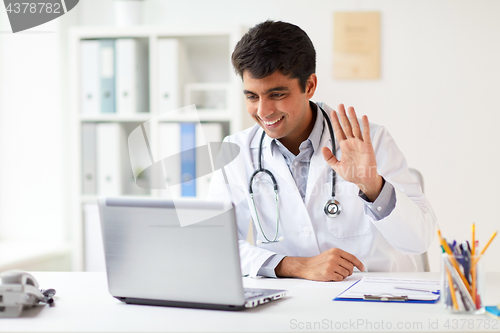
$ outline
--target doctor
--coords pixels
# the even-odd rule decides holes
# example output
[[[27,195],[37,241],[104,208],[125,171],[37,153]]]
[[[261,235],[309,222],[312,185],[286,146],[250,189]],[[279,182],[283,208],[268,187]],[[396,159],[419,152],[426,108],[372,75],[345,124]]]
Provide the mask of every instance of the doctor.
[[[321,281],[339,281],[352,274],[356,268],[362,271],[416,271],[416,264],[412,256],[426,251],[433,238],[436,218],[418,183],[409,173],[406,160],[385,128],[369,123],[365,115],[358,121],[354,108],[350,107],[347,114],[343,105],[339,105],[338,113],[324,104],[311,102],[318,83],[315,71],[315,50],[307,34],[298,27],[289,23],[266,21],[250,29],[237,44],[232,56],[233,67],[243,80],[247,111],[256,122],[255,126],[225,138],[226,142],[237,144],[241,148],[238,157],[214,175],[210,189],[210,198],[228,197],[235,203],[242,271],[250,276],[295,277]],[[325,203],[332,199],[332,187],[340,209],[338,216],[333,217],[325,211]],[[334,138],[330,135],[328,120],[322,109],[331,114]],[[253,244],[246,242],[250,225],[257,241]],[[277,187],[277,197],[273,190],[273,181],[270,175],[274,176]],[[251,177],[260,166],[270,172],[260,172]]]

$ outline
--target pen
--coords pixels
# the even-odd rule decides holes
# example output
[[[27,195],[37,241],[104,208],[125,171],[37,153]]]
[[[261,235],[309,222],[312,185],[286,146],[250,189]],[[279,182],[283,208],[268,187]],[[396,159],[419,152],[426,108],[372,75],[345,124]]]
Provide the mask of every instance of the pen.
[[[495,231],[492,235],[487,243],[481,252],[478,259],[476,260],[480,260],[479,259],[485,252],[497,234],[497,231]]]
[[[449,260],[445,260],[445,264],[448,269],[450,273],[451,278],[454,283],[454,287],[458,293],[465,308],[473,308],[475,307],[475,303],[472,298],[469,290],[468,290],[463,282],[460,277],[458,273],[452,266]]]
[[[471,291],[471,289],[470,285],[463,275],[455,258],[451,250],[445,240],[442,238],[440,230],[438,229],[437,231],[441,244],[448,255],[452,264],[469,292]]]
[[[463,268],[465,277],[470,284],[471,282],[470,276],[471,260],[471,253],[470,253],[466,243],[462,243],[460,247],[461,251],[461,264]]]
[[[474,257],[475,253],[475,246],[476,248],[475,241],[475,224],[473,223],[471,228],[472,230],[472,248],[471,253]]]
[[[454,309],[457,310],[458,310],[458,305],[456,297],[455,290],[451,276],[450,271],[446,268],[448,283],[452,300]]]
[[[395,289],[406,290],[422,292],[427,292],[438,295],[439,294],[441,293],[438,291],[425,290],[421,289],[416,289],[400,287],[394,287]]]
[[[476,286],[476,266],[477,262],[475,262],[475,255],[476,255],[475,251],[476,247],[475,232],[475,224],[473,223],[471,227],[472,233],[472,238],[471,240],[472,244],[471,255],[473,259],[473,261],[471,267],[471,278],[472,288],[471,293],[474,303],[477,309],[477,302],[476,298],[477,293]]]
[[[472,266],[471,274],[472,278],[472,296],[476,306],[476,309],[480,307],[481,302],[477,293],[476,287],[477,283],[476,278],[477,280],[476,272],[477,274],[476,270],[477,264],[479,260],[485,252],[497,234],[496,230],[492,235],[487,243],[479,255],[473,259]]]
[[[477,261],[475,257],[473,257],[473,260],[471,270],[472,289],[472,298],[476,308],[476,310],[478,306],[477,297],[477,288],[476,269]]]

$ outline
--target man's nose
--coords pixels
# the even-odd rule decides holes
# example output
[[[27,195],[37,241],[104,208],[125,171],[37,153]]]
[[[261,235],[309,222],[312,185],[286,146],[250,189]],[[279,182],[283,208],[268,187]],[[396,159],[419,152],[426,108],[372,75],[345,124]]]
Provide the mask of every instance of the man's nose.
[[[275,110],[273,102],[268,100],[265,98],[261,98],[259,101],[258,109],[257,113],[260,118],[263,119],[273,114]]]

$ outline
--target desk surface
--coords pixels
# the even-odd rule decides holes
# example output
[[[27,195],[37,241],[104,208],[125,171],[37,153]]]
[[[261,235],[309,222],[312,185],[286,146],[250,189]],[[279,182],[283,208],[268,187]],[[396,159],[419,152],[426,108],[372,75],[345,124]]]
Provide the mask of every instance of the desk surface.
[[[315,332],[348,331],[365,332],[369,331],[418,332],[442,332],[446,331],[463,332],[500,332],[500,321],[483,315],[453,315],[445,313],[440,304],[414,304],[347,302],[333,302],[333,298],[342,291],[332,283],[332,288],[309,288],[297,287],[304,281],[299,279],[244,279],[245,287],[285,289],[289,291],[286,298],[252,309],[234,312],[132,305],[125,304],[115,299],[108,292],[105,273],[43,272],[33,273],[42,288],[53,288],[57,290],[56,306],[52,307],[41,307],[25,311],[22,318],[0,319],[0,332],[269,332],[300,331]],[[487,273],[484,299],[486,304],[492,305],[500,302],[500,272],[496,273]],[[439,279],[438,273],[355,273],[373,276],[386,276]]]

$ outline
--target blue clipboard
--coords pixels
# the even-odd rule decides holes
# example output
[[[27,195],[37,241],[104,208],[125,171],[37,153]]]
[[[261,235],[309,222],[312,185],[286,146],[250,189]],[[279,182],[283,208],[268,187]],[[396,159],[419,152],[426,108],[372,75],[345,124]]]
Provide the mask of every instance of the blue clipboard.
[[[333,301],[345,301],[368,302],[379,302],[388,303],[388,302],[407,303],[433,304],[438,302],[441,296],[439,296],[434,300],[427,300],[411,299],[406,296],[402,295],[397,295],[399,296],[385,294],[377,295],[364,295],[364,298],[350,298],[342,297],[343,294],[353,287],[362,280],[358,280],[348,288],[345,290],[335,298],[334,297]]]

